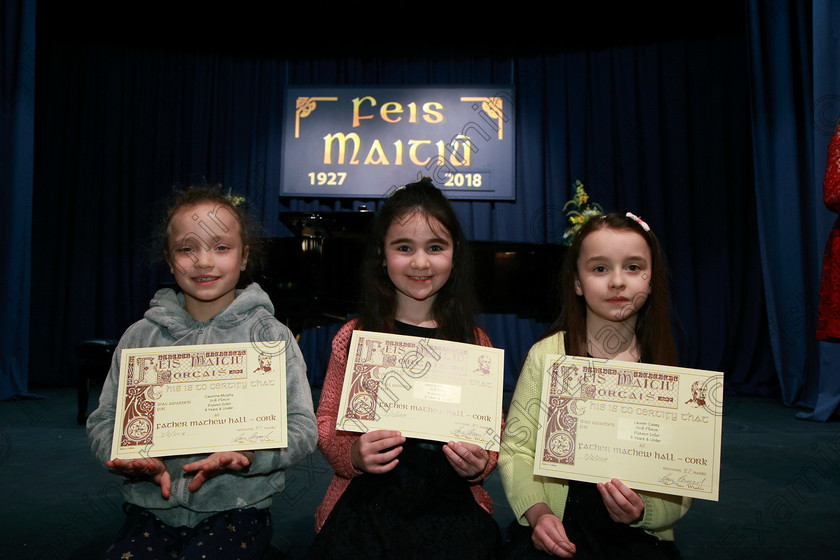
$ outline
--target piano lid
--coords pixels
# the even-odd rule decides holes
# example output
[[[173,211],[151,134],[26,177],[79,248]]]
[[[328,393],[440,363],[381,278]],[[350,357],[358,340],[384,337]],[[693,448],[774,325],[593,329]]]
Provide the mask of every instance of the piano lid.
[[[365,210],[354,212],[280,212],[279,217],[280,221],[296,236],[307,238],[329,238],[362,237],[368,232],[376,213]]]
[[[373,212],[283,213],[280,220],[297,236],[265,239],[267,252],[263,266],[255,278],[269,294],[275,304],[277,317],[296,332],[305,326],[342,322],[359,311],[359,263],[365,250],[366,234],[374,216]],[[554,319],[559,309],[557,302],[557,280],[565,247],[559,245],[477,241],[471,241],[475,265],[476,290],[481,313],[508,313],[548,322]]]

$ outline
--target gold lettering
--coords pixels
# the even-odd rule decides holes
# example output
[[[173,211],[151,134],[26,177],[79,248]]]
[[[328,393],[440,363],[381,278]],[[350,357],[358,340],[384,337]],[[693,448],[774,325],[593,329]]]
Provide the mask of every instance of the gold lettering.
[[[337,133],[324,136],[325,145],[324,160],[324,164],[332,164],[332,152],[333,140],[337,140],[339,144],[338,164],[345,164],[346,144],[348,140],[353,140],[353,153],[349,163],[356,165],[359,163],[357,158],[360,147],[360,137],[355,133],[351,133],[347,135],[343,133]]]
[[[381,107],[380,114],[383,120],[390,123],[396,123],[400,121],[401,117],[392,118],[390,114],[402,114],[403,110],[402,106],[398,103],[394,102],[387,102]]]
[[[469,137],[461,135],[459,135],[452,141],[453,151],[449,160],[453,166],[464,166],[469,167],[471,163],[471,151],[472,145]],[[463,143],[463,160],[457,160],[457,152]]]
[[[395,165],[403,165],[403,144],[401,140],[394,141],[395,149]]]
[[[442,113],[443,107],[441,103],[437,102],[428,102],[423,105],[424,117],[423,117],[425,121],[431,124],[436,124],[444,121],[444,117]]]
[[[446,161],[445,157],[446,147],[445,143],[441,140],[436,143],[436,145],[438,150],[437,165],[442,166],[446,166]]]
[[[360,126],[360,120],[373,119],[373,115],[360,116],[360,107],[363,102],[370,102],[371,106],[376,106],[377,104],[376,100],[372,96],[368,96],[361,98],[355,98],[352,100],[353,104],[353,119],[352,124],[353,128]]]
[[[390,165],[390,164],[378,139],[375,139],[367,156],[364,162],[365,165],[373,164],[376,165]]]
[[[429,162],[431,158],[427,158],[422,161],[418,160],[417,156],[417,152],[418,148],[422,145],[426,145],[431,144],[431,141],[425,140],[409,140],[409,158],[412,163],[421,166],[425,165]]]

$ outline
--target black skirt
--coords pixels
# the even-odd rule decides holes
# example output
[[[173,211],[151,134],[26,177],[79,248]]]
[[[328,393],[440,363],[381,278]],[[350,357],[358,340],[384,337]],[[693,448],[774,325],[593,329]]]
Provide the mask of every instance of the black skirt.
[[[567,535],[576,548],[574,560],[679,560],[681,556],[674,542],[660,540],[641,529],[613,521],[610,517],[596,484],[574,481],[569,481],[569,492],[562,521]],[[542,560],[556,557],[537,550],[533,545],[531,539],[532,531],[530,527],[521,526],[515,520],[508,529],[508,537],[500,557],[512,560]]]
[[[441,443],[408,439],[405,443],[396,468],[386,474],[364,474],[354,477],[328,517],[314,541],[309,555],[310,559],[348,558],[385,559],[436,558],[480,559],[495,558],[501,542],[500,530],[490,514],[477,504],[467,482],[454,471],[443,453]]]

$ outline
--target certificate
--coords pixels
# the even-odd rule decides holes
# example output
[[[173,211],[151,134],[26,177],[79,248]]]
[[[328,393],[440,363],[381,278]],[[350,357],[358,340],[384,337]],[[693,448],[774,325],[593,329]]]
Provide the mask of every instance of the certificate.
[[[534,474],[596,483],[616,477],[633,489],[685,496],[718,501],[722,414],[723,374],[719,372],[638,363],[555,355],[547,357],[543,380]]]
[[[287,447],[286,402],[285,341],[274,342],[217,344],[126,349],[122,350],[118,396],[111,458],[129,459],[149,456],[155,457],[224,451],[237,451]]]
[[[470,344],[433,339],[356,330],[352,335],[336,427],[342,431],[365,432],[381,429],[399,430],[404,436],[445,442],[462,441],[474,443],[488,450],[499,450],[502,420],[503,350]]]

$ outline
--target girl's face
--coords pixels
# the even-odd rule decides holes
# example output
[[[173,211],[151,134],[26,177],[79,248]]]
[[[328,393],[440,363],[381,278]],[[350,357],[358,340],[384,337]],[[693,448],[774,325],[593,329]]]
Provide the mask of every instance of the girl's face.
[[[420,212],[415,212],[407,216],[395,219],[387,231],[384,241],[384,264],[387,268],[388,276],[396,288],[398,299],[398,308],[406,304],[420,302],[428,303],[430,309],[438,292],[448,281],[452,268],[454,245],[450,233],[439,221]]]
[[[590,233],[582,242],[576,268],[575,289],[577,295],[583,296],[587,307],[587,322],[594,318],[614,323],[621,322],[635,316],[644,304],[650,292],[650,282],[652,271],[652,261],[650,249],[644,238],[635,231],[601,228]]]
[[[168,245],[169,251],[167,261],[174,276],[185,297],[185,309],[199,321],[206,321],[227,307],[235,298],[235,287],[247,262],[248,246],[243,246],[240,224],[234,215],[224,207],[210,202],[205,202],[182,208],[174,213],[167,227]]]

